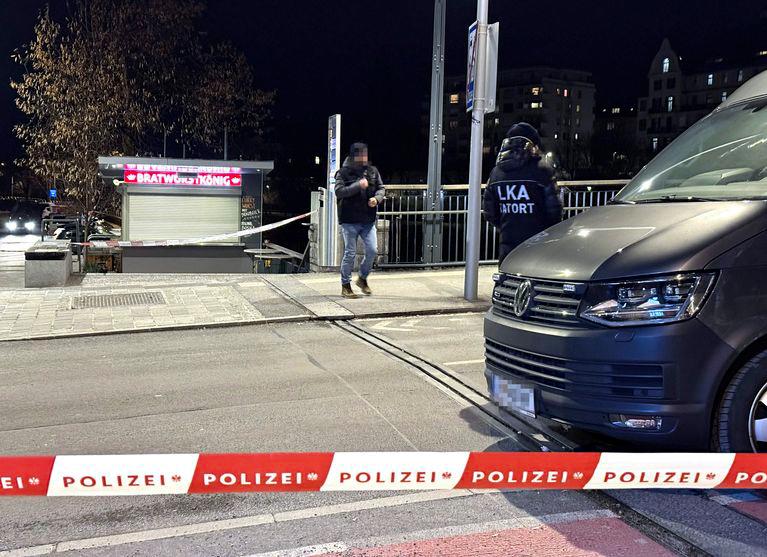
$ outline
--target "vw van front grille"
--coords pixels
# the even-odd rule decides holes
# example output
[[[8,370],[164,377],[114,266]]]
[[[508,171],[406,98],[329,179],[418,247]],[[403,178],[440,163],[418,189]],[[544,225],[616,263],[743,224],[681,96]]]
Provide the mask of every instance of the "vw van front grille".
[[[493,312],[507,318],[546,322],[565,325],[573,325],[579,323],[577,315],[585,285],[569,283],[531,279],[532,297],[528,309],[519,317],[515,312],[515,297],[519,288],[527,279],[515,277],[504,280],[502,284],[495,287],[493,297]]]

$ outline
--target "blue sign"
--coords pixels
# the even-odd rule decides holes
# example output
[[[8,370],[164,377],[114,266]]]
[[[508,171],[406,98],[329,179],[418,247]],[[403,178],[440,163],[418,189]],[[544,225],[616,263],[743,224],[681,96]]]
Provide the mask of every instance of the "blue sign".
[[[477,73],[478,49],[477,38],[478,22],[475,21],[469,28],[468,39],[467,81],[466,84],[466,107],[467,111],[471,111],[474,105],[475,83]]]
[[[50,199],[56,199],[57,197],[57,190],[55,189],[50,189],[49,191],[49,195]]]

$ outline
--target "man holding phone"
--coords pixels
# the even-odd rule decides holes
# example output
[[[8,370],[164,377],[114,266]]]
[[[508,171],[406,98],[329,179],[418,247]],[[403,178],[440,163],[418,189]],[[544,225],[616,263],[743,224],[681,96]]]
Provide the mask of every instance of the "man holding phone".
[[[367,281],[377,254],[377,238],[376,229],[377,207],[384,201],[385,190],[378,168],[369,164],[368,149],[366,143],[353,143],[349,155],[335,177],[335,193],[338,203],[338,213],[344,241],[344,250],[341,268],[342,296],[352,298],[357,297],[351,286],[351,277],[356,255],[357,238],[362,238],[365,249],[364,257],[360,265],[359,274],[356,284],[366,296],[372,294]]]

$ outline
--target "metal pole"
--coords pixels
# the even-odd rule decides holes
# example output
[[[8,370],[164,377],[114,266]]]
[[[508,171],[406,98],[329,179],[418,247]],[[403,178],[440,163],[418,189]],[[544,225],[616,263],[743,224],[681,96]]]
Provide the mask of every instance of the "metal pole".
[[[464,297],[471,302],[477,300],[481,217],[481,189],[484,125],[486,77],[486,55],[487,33],[488,0],[478,0],[477,19],[477,49],[475,90],[471,116],[471,132],[468,207],[468,213],[466,235],[466,262],[464,288]]]
[[[223,146],[224,152],[224,160],[228,160],[228,139],[227,128],[225,125],[224,130],[224,148]]]
[[[167,130],[164,129],[163,146],[163,158],[167,158]]]
[[[425,209],[433,211],[440,211],[442,207],[442,190],[441,177],[443,134],[444,70],[444,50],[445,36],[446,0],[435,0],[434,11],[433,48],[430,112],[430,134],[426,205]],[[438,262],[442,260],[442,224],[443,218],[438,215],[430,216],[425,220],[426,225],[424,229],[424,259],[426,263]]]

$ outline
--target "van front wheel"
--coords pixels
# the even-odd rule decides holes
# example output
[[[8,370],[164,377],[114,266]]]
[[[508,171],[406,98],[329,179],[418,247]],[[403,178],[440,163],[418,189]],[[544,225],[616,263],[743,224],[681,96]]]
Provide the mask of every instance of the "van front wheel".
[[[744,365],[731,379],[720,401],[714,420],[712,435],[712,445],[715,450],[722,452],[767,452],[767,350],[757,355]]]

